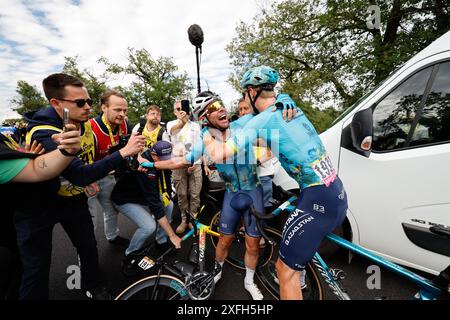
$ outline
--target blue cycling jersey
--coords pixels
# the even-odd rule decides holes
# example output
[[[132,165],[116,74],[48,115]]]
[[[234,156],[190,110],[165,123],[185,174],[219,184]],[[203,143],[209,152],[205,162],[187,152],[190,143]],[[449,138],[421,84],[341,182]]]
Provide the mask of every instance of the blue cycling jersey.
[[[216,166],[223,180],[228,191],[232,192],[236,192],[240,190],[244,190],[249,191],[255,189],[260,183],[257,173],[256,166],[256,159],[253,152],[253,148],[251,142],[247,141],[235,156],[227,160],[223,163],[216,162]],[[204,128],[199,138],[194,144],[190,152],[185,157],[188,162],[193,163],[199,159],[205,150],[203,139],[206,134],[214,135],[211,128]],[[243,129],[245,123],[253,118],[251,115],[246,115],[230,123],[229,129],[227,130],[228,140],[232,138]]]
[[[284,169],[298,182],[301,189],[317,185],[324,185],[328,186],[336,179],[336,172],[314,127],[310,122],[300,109],[291,121],[287,122],[283,119],[281,112],[272,112],[271,106],[245,123],[244,128],[235,134],[233,139],[227,140],[227,147],[232,148],[235,153],[249,143],[255,141],[258,137],[266,140],[274,155],[278,157]]]

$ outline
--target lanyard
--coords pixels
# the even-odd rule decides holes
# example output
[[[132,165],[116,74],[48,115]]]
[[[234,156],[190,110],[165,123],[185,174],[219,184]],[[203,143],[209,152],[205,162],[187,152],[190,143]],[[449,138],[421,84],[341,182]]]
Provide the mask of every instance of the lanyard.
[[[116,143],[114,139],[114,137],[112,133],[112,129],[111,129],[110,125],[105,116],[105,114],[103,114],[101,118],[102,121],[105,125],[108,131],[109,136],[111,141],[112,146],[114,146],[118,144],[118,142]],[[119,127],[119,139],[122,134],[122,129],[120,124]]]
[[[167,187],[165,179],[165,173],[163,170],[161,171],[160,172],[162,179],[159,180],[159,183],[160,193],[166,192],[167,191]],[[161,186],[161,182],[162,180],[162,184]]]

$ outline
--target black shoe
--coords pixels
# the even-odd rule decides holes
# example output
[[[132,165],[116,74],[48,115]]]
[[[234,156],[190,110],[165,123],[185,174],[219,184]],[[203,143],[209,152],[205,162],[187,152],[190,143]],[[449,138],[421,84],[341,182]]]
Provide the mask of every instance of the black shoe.
[[[96,288],[86,290],[86,296],[94,300],[112,300],[111,295],[106,287],[102,286],[97,286],[99,287],[94,287]]]
[[[128,248],[130,241],[127,239],[120,236],[117,236],[117,237],[111,240],[108,240],[109,243],[120,247],[125,249]]]
[[[122,262],[121,268],[124,275],[128,277],[131,277],[136,276],[141,273],[142,273],[142,269],[140,269],[138,265],[139,261],[142,257],[132,253],[127,256],[125,256]]]

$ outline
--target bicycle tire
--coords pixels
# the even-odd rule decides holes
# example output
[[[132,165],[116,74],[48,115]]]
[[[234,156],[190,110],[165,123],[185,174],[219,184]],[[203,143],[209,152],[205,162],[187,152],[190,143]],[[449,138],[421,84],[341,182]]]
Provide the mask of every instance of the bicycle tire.
[[[156,274],[136,281],[120,293],[114,300],[189,300],[189,294],[183,282],[179,279],[170,275],[160,275],[159,282],[156,294],[155,299],[150,299],[154,289],[154,287],[158,277]]]
[[[275,299],[279,299],[279,286],[276,280],[275,264],[278,257],[278,245],[281,238],[281,234],[278,230],[270,228],[272,233],[268,235],[276,242],[273,254],[272,254],[269,262],[263,265],[258,265],[256,269],[256,275],[260,281],[267,290]],[[312,262],[309,262],[305,270],[306,270],[305,282],[308,287],[302,291],[304,301],[305,300],[324,300],[324,291],[322,283],[320,279],[319,273],[315,266]]]
[[[244,270],[245,268],[244,260],[245,246],[245,233],[241,230],[236,231],[236,236],[230,248],[229,253],[226,259],[226,262],[240,269]],[[273,254],[274,250],[273,246],[268,244],[264,240],[264,244],[260,244],[260,251],[258,263],[258,267],[267,264]],[[213,231],[219,232],[218,223],[220,216],[221,210],[218,210],[211,220],[210,226]],[[210,234],[210,239],[216,249],[219,238]],[[278,230],[269,227],[265,227],[264,229],[269,236]]]

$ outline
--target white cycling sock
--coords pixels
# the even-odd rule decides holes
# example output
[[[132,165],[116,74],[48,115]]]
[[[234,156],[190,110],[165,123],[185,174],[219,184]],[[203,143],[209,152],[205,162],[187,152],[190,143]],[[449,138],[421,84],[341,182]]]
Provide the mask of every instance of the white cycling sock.
[[[246,274],[244,282],[248,284],[253,283],[254,283],[254,278],[255,270],[250,269],[246,267]]]

